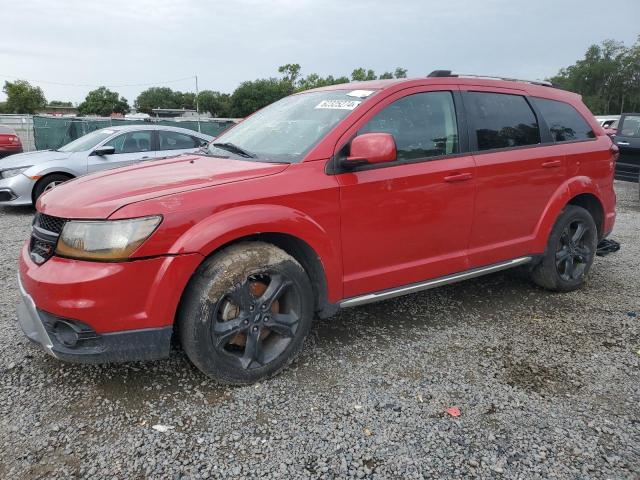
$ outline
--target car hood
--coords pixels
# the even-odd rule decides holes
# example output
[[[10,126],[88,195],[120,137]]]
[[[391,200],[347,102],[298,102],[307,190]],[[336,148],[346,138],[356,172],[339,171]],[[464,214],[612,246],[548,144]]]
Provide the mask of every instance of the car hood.
[[[57,160],[64,160],[69,158],[73,154],[69,152],[61,152],[50,150],[43,151],[35,151],[11,155],[3,159],[0,159],[0,170],[21,167],[38,165],[44,163]]]
[[[53,189],[40,198],[37,205],[38,210],[49,215],[66,218],[106,218],[123,206],[149,199],[232,182],[236,182],[278,173],[287,168],[289,164],[274,164],[205,156],[189,155],[154,161],[145,162],[132,166],[120,168],[78,178]]]

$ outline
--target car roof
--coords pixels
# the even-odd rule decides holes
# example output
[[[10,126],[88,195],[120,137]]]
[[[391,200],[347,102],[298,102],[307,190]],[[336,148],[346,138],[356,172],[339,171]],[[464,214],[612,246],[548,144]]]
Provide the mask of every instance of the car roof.
[[[476,86],[520,91],[521,94],[573,102],[582,98],[578,94],[539,82],[532,81],[475,76],[453,76],[426,77],[418,78],[378,80],[352,82],[327,86],[305,91],[300,93],[320,91],[353,90],[395,91],[418,86],[437,85],[449,86],[454,85]]]
[[[124,125],[112,126],[103,128],[102,130],[112,130],[115,132],[121,132],[136,131],[153,129],[160,130],[168,131],[172,131],[194,135],[205,138],[211,138],[211,136],[194,130],[178,127],[159,125],[152,123],[146,123],[144,124]]]

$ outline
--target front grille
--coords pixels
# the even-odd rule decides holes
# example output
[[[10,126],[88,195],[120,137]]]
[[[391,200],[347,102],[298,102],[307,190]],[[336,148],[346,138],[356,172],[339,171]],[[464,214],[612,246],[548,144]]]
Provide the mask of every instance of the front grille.
[[[34,225],[35,225],[51,233],[60,234],[67,220],[62,218],[52,216],[40,213],[37,213],[34,219]]]
[[[31,259],[37,264],[43,264],[54,254],[59,236],[67,220],[65,219],[48,215],[37,213],[34,219],[32,227],[32,233],[29,245],[29,251]]]

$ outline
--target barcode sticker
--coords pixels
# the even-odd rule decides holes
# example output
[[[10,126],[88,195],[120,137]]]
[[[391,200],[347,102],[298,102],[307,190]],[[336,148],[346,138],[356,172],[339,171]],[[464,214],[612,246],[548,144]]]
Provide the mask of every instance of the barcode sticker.
[[[318,104],[315,108],[318,109],[337,109],[352,110],[356,108],[362,101],[348,100],[324,100]]]

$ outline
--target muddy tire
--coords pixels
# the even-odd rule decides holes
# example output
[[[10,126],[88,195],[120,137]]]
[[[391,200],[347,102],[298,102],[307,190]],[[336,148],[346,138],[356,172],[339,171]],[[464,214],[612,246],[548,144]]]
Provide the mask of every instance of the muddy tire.
[[[234,384],[250,384],[273,376],[290,364],[301,350],[313,319],[313,295],[309,279],[301,265],[291,256],[273,245],[261,242],[242,242],[223,249],[204,261],[189,283],[182,300],[177,317],[179,337],[183,348],[191,361],[208,376],[223,383]]]
[[[546,289],[561,292],[568,292],[580,288],[584,283],[594,260],[598,240],[597,229],[592,216],[586,209],[573,205],[567,205],[560,214],[551,232],[543,259],[532,271],[531,276],[535,283]]]

